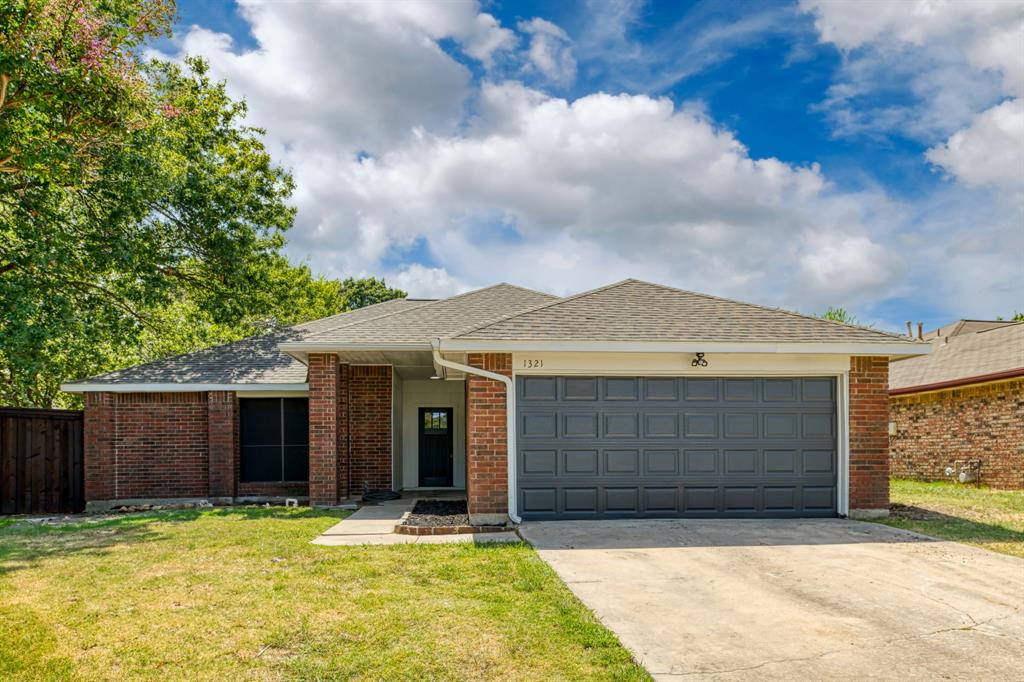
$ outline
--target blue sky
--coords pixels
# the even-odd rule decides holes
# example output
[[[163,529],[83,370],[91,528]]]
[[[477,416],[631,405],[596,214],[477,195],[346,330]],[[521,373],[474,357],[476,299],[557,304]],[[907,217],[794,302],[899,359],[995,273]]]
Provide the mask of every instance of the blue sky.
[[[273,156],[296,174],[298,218],[289,239],[289,255],[331,275],[379,275],[419,296],[445,295],[503,280],[565,295],[630,276],[807,312],[843,305],[867,322],[895,330],[911,319],[933,327],[959,317],[988,317],[1024,308],[1024,50],[1024,8],[1020,3],[656,2],[597,0],[592,2],[338,3],[179,2],[179,24],[173,39],[155,46],[166,57],[204,55],[235,96],[247,98],[252,122],[266,128]]]

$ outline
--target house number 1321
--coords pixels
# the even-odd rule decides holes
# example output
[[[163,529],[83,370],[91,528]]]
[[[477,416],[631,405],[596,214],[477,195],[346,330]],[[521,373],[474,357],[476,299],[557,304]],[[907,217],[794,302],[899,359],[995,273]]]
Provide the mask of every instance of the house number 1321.
[[[530,369],[543,367],[543,360],[539,359],[523,359],[523,368]]]

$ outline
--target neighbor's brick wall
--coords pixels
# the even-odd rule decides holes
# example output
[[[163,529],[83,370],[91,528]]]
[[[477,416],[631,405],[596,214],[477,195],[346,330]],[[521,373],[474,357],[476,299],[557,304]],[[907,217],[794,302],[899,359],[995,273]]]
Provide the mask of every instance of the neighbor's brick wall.
[[[466,431],[466,469],[468,508],[470,513],[483,514],[508,513],[507,437],[506,387],[502,382],[473,375],[466,375],[467,424]],[[505,353],[469,354],[467,361],[468,365],[508,376],[512,376],[512,355]]]
[[[896,434],[890,438],[891,458],[891,472],[894,477],[924,480],[951,480],[944,473],[945,468],[961,460],[982,460],[981,479],[983,484],[1006,489],[1024,489],[1024,378],[1010,381],[985,384],[929,393],[892,396],[890,400],[890,418],[896,423]]]
[[[887,510],[889,503],[888,379],[888,357],[852,357],[849,379],[849,395],[850,489],[849,506],[850,510]]]
[[[115,394],[114,405],[115,463],[114,498],[140,498],[206,497],[209,489],[208,470],[208,402],[206,392],[184,393],[159,393]]]
[[[349,437],[351,452],[351,494],[361,495],[366,482],[370,490],[392,490],[392,368],[388,366],[351,366],[350,371],[350,400]]]
[[[333,354],[309,354],[308,359],[309,413],[309,495],[311,504],[334,505],[339,501],[338,480],[338,467],[339,445],[338,437],[340,381],[338,358]]]

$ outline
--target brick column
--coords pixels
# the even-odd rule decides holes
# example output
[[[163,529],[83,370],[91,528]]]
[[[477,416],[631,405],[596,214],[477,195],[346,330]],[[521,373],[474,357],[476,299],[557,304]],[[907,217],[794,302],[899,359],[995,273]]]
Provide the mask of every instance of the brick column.
[[[888,378],[888,357],[852,357],[849,379],[849,404],[850,480],[849,515],[854,518],[870,518],[888,515],[889,495]]]
[[[209,496],[213,498],[234,498],[237,494],[236,462],[239,451],[238,428],[238,405],[236,393],[232,391],[210,391],[208,395],[208,444]]]
[[[309,354],[308,361],[309,408],[309,493],[311,505],[335,505],[339,501],[338,478],[338,423],[339,401],[339,369],[337,356],[333,354]]]
[[[467,420],[466,468],[468,509],[471,522],[476,525],[502,523],[508,521],[507,432],[506,389],[502,382],[478,376],[466,374]],[[469,354],[467,364],[511,377],[512,355],[505,353]]]
[[[115,409],[115,397],[113,393],[105,392],[85,393],[85,406],[83,440],[84,470],[84,492],[86,502],[112,500],[116,497],[115,470]]]
[[[349,381],[351,401],[347,407],[351,417],[349,439],[351,455],[351,494],[362,495],[365,483],[371,491],[392,490],[392,368],[388,366],[355,366],[350,368]]]
[[[351,455],[350,432],[350,403],[352,367],[348,364],[344,364],[339,367],[339,376],[336,448],[338,453],[336,458],[337,466],[338,498],[343,499],[351,497],[349,467]]]

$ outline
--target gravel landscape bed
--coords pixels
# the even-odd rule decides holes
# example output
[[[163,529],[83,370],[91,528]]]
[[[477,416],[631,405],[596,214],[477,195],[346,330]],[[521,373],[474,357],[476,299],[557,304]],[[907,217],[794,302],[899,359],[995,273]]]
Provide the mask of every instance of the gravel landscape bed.
[[[508,531],[506,526],[471,526],[465,500],[419,500],[395,528],[396,533],[411,535],[437,535]]]
[[[466,500],[419,500],[405,520],[405,525],[423,527],[469,526],[469,519]]]

